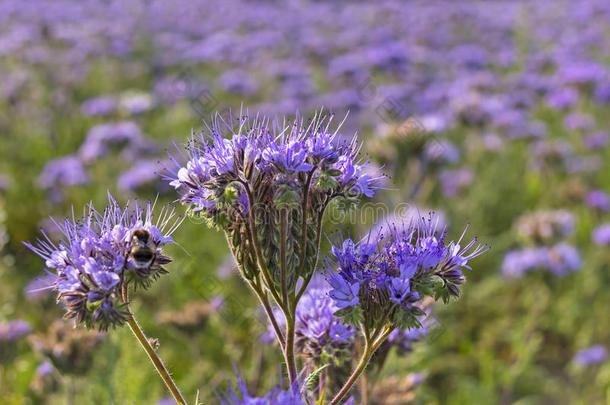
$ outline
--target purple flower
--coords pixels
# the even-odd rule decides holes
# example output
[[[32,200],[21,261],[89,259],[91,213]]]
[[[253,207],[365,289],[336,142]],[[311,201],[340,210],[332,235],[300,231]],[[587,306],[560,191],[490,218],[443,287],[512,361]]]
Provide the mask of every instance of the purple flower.
[[[49,361],[44,361],[37,367],[36,371],[36,375],[43,377],[49,375],[53,373],[54,369],[52,365]]]
[[[15,341],[30,333],[31,331],[31,327],[29,323],[23,320],[16,320],[0,323],[0,341]]]
[[[295,330],[296,334],[296,348],[299,353],[310,358],[320,360],[322,354],[338,361],[346,354],[346,350],[349,346],[354,335],[353,328],[349,325],[344,324],[341,319],[334,315],[339,308],[329,294],[329,287],[327,283],[315,275],[308,288],[297,305]],[[270,324],[268,330],[263,337],[265,343],[271,343],[274,338],[274,331]],[[280,326],[285,327],[285,318],[282,312],[276,308],[274,314]]]
[[[329,293],[330,297],[332,298],[339,309],[356,305],[359,301],[358,295],[360,288],[360,284],[358,281],[350,283],[343,277],[338,274],[332,273],[329,278],[329,283],[332,288]]]
[[[285,196],[289,190],[296,199],[301,194],[308,177],[298,175],[304,172],[310,173],[311,178],[309,182],[313,198],[320,198],[324,195],[334,196],[350,192],[371,197],[375,191],[386,187],[386,178],[371,167],[369,161],[359,153],[360,147],[355,140],[349,143],[340,143],[335,141],[336,132],[331,135],[328,131],[332,118],[318,115],[306,123],[300,116],[295,121],[272,122],[262,117],[251,118],[242,115],[235,126],[231,118],[226,120],[218,115],[200,136],[194,137],[186,147],[186,165],[181,164],[175,158],[176,169],[169,168],[165,176],[181,195],[181,201],[192,204],[194,210],[214,214],[229,207],[222,198],[228,185],[237,189],[237,196],[246,195],[246,183],[265,184],[271,196]],[[250,196],[256,200],[249,203],[259,203],[259,190],[253,189]],[[268,207],[261,201],[260,208],[268,211],[276,207]],[[323,180],[324,184],[317,184]]]
[[[549,105],[550,106],[556,109],[566,109],[571,107],[575,105],[579,100],[579,96],[577,91],[569,87],[565,87],[556,90],[550,93],[546,96],[546,100]]]
[[[610,223],[605,223],[595,228],[592,234],[592,239],[595,244],[601,246],[610,245]]]
[[[282,390],[281,383],[272,389],[263,397],[255,397],[249,394],[245,381],[238,377],[238,386],[237,391],[233,389],[222,394],[219,399],[221,405],[306,405],[301,396],[299,387],[297,386],[287,390]]]
[[[586,349],[581,350],[575,354],[573,359],[574,363],[580,366],[586,366],[599,364],[603,363],[607,360],[608,356],[608,351],[604,346],[600,345],[594,345]]]
[[[297,141],[292,141],[285,145],[279,145],[272,143],[262,151],[262,159],[270,164],[273,164],[281,170],[285,170],[299,172],[299,171],[304,172],[312,169],[313,165],[306,163],[307,151],[301,143]]]
[[[602,190],[593,190],[586,195],[585,200],[586,204],[591,207],[603,212],[607,212],[610,211],[610,196]]]
[[[60,186],[71,186],[82,185],[89,182],[89,176],[82,161],[76,156],[68,156],[47,162],[41,173],[38,180],[39,185],[44,189],[51,189]]]
[[[251,79],[247,73],[239,70],[229,70],[222,74],[218,79],[222,89],[230,93],[249,96],[256,94],[258,90],[258,85],[255,81]]]
[[[464,187],[472,183],[473,179],[473,174],[471,170],[464,168],[459,169],[451,170],[444,170],[439,174],[439,178],[441,183],[441,189],[444,196],[449,197],[455,197],[460,191]]]
[[[128,157],[132,158],[136,157],[142,152],[152,150],[153,147],[150,141],[146,140],[140,129],[136,123],[129,121],[98,125],[90,129],[85,140],[79,150],[79,156],[85,162],[90,163],[108,154],[113,147],[122,149]]]
[[[84,114],[88,116],[102,116],[111,114],[115,112],[117,108],[118,104],[118,100],[114,97],[110,96],[103,96],[86,100],[81,104],[81,109]]]
[[[566,128],[573,131],[580,130],[590,130],[594,127],[595,123],[595,119],[590,115],[581,114],[577,113],[571,113],[564,118],[564,124]]]
[[[601,131],[603,132],[597,132],[586,135],[583,140],[583,144],[587,149],[592,150],[598,149],[602,148],[606,146],[610,140],[610,136],[607,132]]]
[[[581,258],[578,250],[574,247],[566,243],[560,243],[548,250],[548,267],[555,275],[562,276],[566,275],[567,273],[579,270],[582,264]]]
[[[63,240],[54,243],[44,232],[42,239],[37,240],[35,244],[24,244],[44,259],[49,273],[55,273],[55,278],[52,285],[58,291],[58,300],[62,302],[66,310],[66,317],[75,319],[76,323],[84,322],[87,327],[97,326],[101,330],[124,323],[126,314],[118,300],[121,286],[131,281],[142,287],[147,287],[162,274],[168,272],[163,266],[172,260],[161,253],[161,249],[165,244],[174,242],[170,235],[181,222],[173,219],[173,211],[164,206],[159,217],[153,222],[153,205],[148,203],[145,208],[138,205],[122,208],[109,194],[109,206],[102,212],[98,212],[90,204],[80,220],[66,219],[63,224],[55,223],[64,236]]]
[[[558,276],[563,276],[571,272],[579,270],[582,264],[579,252],[576,248],[566,243],[560,243],[550,248],[545,247],[535,248],[528,248],[512,251],[506,254],[502,267],[502,272],[505,277],[522,277],[528,272],[543,269],[548,270]]]
[[[338,238],[331,250],[331,255],[327,260],[328,282],[332,288],[329,295],[340,309],[358,305],[361,309],[378,307],[381,312],[388,311],[396,304],[408,310],[411,304],[419,299],[419,292],[413,289],[412,280],[432,274],[444,280],[443,285],[448,289],[448,294],[457,295],[459,291],[457,286],[464,282],[462,269],[470,269],[468,262],[489,249],[483,245],[476,245],[476,238],[462,247],[461,242],[468,227],[457,242],[445,243],[445,229],[437,230],[438,221],[431,218],[427,221],[422,219],[413,222],[408,226],[395,226],[390,228],[389,232],[372,234],[357,242],[349,238],[342,241]]]
[[[396,303],[401,304],[406,298],[410,291],[410,286],[408,278],[404,278],[391,278],[389,283],[390,299]],[[415,275],[411,272],[407,273],[410,274]]]
[[[164,164],[156,160],[142,160],[135,161],[132,167],[120,175],[117,181],[118,188],[125,191],[130,190],[135,190],[148,184],[154,184],[159,181],[158,171]]]

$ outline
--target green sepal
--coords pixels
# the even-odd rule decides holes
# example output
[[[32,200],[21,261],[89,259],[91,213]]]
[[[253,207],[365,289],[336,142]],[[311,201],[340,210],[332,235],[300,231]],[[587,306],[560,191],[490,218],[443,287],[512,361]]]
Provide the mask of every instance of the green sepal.
[[[338,317],[345,323],[357,326],[362,322],[364,318],[362,309],[358,305],[352,306],[340,309],[333,314]]]

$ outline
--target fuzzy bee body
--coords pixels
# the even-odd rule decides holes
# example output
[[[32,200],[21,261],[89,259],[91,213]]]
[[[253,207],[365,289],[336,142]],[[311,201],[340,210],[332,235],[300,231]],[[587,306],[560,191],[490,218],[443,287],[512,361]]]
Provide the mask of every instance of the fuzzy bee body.
[[[131,239],[131,244],[130,255],[136,268],[141,269],[150,267],[155,257],[155,246],[150,232],[144,229],[137,229],[132,232]]]

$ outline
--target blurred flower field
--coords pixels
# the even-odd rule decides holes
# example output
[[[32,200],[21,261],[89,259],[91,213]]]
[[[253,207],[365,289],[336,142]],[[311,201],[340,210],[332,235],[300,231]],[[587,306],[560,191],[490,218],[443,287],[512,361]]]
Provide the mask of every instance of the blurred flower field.
[[[492,249],[477,259],[457,304],[427,306],[424,328],[392,334],[383,350],[384,365],[370,371],[368,404],[610,404],[610,2],[598,0],[397,1],[194,1],[180,0],[80,1],[0,1],[0,371],[0,404],[173,404],[127,327],[105,333],[72,328],[47,287],[52,280],[41,261],[22,242],[36,240],[40,229],[55,238],[59,229],[48,217],[80,216],[81,207],[90,202],[103,207],[109,190],[121,203],[135,199],[172,203],[179,197],[164,177],[187,137],[202,130],[216,112],[227,121],[239,115],[285,117],[332,114],[339,127],[338,138],[349,140],[357,132],[370,161],[393,180],[388,190],[366,194],[354,215],[327,211],[323,229],[341,228],[354,234],[372,227],[417,219],[428,212],[457,240],[467,224]],[[263,394],[279,383],[281,358],[264,314],[237,271],[223,235],[195,216],[186,218],[165,251],[174,259],[167,271],[148,291],[139,291],[134,308],[189,402],[218,403],[222,393],[233,392],[236,369],[251,393]],[[342,343],[332,349],[342,351],[352,331],[332,322],[332,332]],[[306,298],[316,304],[321,318],[335,311],[313,292]],[[306,346],[300,348],[319,361],[318,346]],[[328,253],[333,236],[322,238],[321,252]],[[178,201],[176,211],[182,215],[186,209]]]

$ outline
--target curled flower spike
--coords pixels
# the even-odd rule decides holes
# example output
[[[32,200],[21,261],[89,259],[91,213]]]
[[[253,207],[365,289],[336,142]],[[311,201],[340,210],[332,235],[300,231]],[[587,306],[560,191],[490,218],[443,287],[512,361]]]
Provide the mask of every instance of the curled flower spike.
[[[337,314],[353,325],[364,324],[365,328],[375,330],[387,326],[403,328],[421,327],[417,318],[422,312],[414,303],[427,295],[433,294],[436,299],[448,300],[451,295],[459,296],[459,287],[465,280],[462,269],[469,269],[469,261],[489,250],[485,245],[476,244],[476,238],[461,248],[462,239],[468,227],[457,242],[445,242],[446,234],[445,230],[437,230],[437,223],[432,218],[407,225],[394,226],[385,235],[369,233],[367,237],[357,242],[348,237],[344,240],[337,240],[331,250],[331,256],[327,261],[327,279],[331,289],[329,294],[337,307],[341,309]]]
[[[162,253],[163,246],[174,242],[171,236],[182,220],[174,218],[174,211],[164,206],[157,219],[153,219],[154,204],[148,202],[144,208],[135,202],[133,209],[128,204],[123,208],[109,195],[109,206],[101,213],[91,205],[85,208],[82,218],[67,219],[62,223],[54,222],[64,236],[61,241],[53,242],[46,233],[33,244],[24,244],[45,260],[46,271],[55,277],[51,287],[58,291],[58,300],[66,308],[65,318],[74,318],[76,323],[83,323],[89,328],[96,327],[101,330],[120,325],[126,321],[128,314],[126,303],[121,301],[121,288],[133,282],[134,286],[146,288],[161,275],[168,272],[163,266],[172,260]]]

